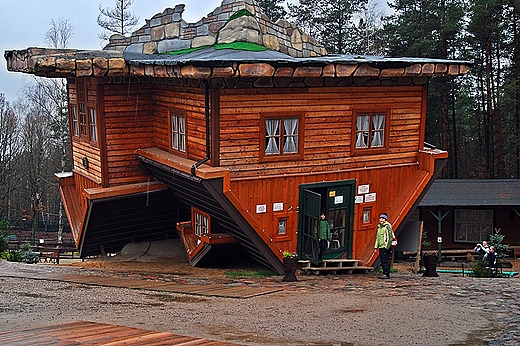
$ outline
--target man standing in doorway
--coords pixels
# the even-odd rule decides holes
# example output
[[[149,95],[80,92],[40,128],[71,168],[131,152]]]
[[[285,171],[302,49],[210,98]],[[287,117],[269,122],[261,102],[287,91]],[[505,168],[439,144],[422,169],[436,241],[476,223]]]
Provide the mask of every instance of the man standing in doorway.
[[[380,215],[379,220],[377,231],[376,240],[374,248],[374,252],[379,251],[379,257],[383,273],[380,279],[390,279],[390,258],[391,252],[390,250],[393,237],[392,225],[388,221],[388,215],[384,213]]]
[[[319,255],[318,257],[319,261],[322,261],[323,255],[325,251],[328,246],[328,242],[332,240],[332,236],[330,231],[330,227],[328,222],[325,217],[325,213],[321,213],[320,217],[319,228],[319,232],[318,236],[319,242]]]

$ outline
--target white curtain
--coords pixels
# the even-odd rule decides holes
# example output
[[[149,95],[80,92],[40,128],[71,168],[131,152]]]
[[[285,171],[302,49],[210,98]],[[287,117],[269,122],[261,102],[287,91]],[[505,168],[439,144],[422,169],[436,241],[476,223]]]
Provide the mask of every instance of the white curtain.
[[[171,144],[173,149],[179,149],[178,145],[179,141],[179,130],[178,128],[177,117],[173,115],[171,117],[172,137],[172,142]]]
[[[179,150],[184,152],[185,150],[185,121],[184,117],[178,117],[179,121],[179,127],[178,132],[179,132],[178,136],[179,144]]]
[[[372,138],[371,147],[382,147],[384,144],[384,122],[385,118],[384,114],[377,114],[372,116],[373,120],[373,133]]]
[[[296,153],[298,146],[298,118],[288,118],[284,120],[284,140],[285,140],[283,152],[286,153]]]
[[[364,148],[368,147],[368,143],[369,121],[369,116],[367,115],[361,115],[357,117],[356,130],[356,148]]]
[[[279,147],[278,143],[279,139],[279,133],[280,119],[266,119],[266,140],[267,144],[266,145],[265,154],[279,154]]]

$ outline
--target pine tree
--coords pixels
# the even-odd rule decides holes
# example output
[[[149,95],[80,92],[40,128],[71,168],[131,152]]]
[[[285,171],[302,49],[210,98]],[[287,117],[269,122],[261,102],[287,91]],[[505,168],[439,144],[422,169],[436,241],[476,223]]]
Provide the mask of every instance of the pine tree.
[[[299,5],[289,5],[289,9],[291,16],[301,28],[314,37],[326,47],[329,53],[345,54],[351,51],[356,39],[355,33],[357,29],[354,23],[354,18],[355,14],[365,9],[367,4],[368,0],[300,0]]]
[[[287,12],[282,4],[285,3],[285,0],[257,0],[258,4],[264,13],[275,23],[278,19],[283,19],[287,16]]]

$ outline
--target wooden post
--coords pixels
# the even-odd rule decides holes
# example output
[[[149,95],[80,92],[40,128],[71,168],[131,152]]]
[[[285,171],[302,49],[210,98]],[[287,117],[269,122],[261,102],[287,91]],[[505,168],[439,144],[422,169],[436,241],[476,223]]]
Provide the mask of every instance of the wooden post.
[[[413,269],[413,273],[415,274],[419,273],[420,269],[421,249],[422,243],[423,225],[423,221],[421,221],[420,224],[419,236],[418,238],[417,253],[416,260]]]

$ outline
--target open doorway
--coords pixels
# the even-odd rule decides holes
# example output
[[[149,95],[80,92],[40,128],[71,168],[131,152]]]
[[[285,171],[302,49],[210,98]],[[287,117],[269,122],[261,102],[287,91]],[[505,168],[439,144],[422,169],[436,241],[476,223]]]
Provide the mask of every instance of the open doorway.
[[[352,254],[353,224],[354,202],[356,181],[350,180],[312,184],[302,184],[299,188],[299,209],[298,232],[298,245],[297,247],[300,258],[309,260],[314,264],[318,264],[319,245],[318,232],[318,226],[320,214],[324,213],[331,229],[332,237],[332,241],[328,242],[323,259],[330,259],[343,257],[346,253],[347,258],[350,258]]]

